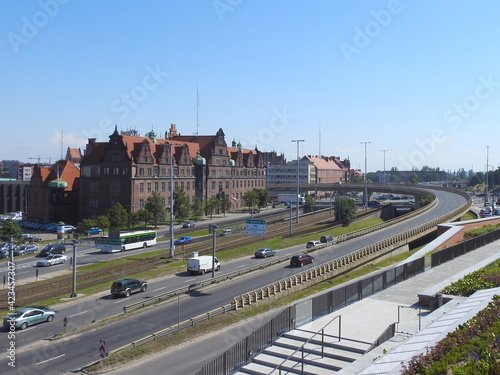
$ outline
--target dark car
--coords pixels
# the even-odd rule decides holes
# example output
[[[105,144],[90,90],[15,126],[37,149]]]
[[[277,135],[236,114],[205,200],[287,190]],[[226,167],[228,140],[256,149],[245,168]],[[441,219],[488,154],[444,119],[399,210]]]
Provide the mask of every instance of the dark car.
[[[175,244],[187,244],[191,243],[192,240],[190,236],[181,236],[180,238],[175,240],[174,243]]]
[[[123,279],[125,280],[116,281],[112,283],[111,289],[111,293],[115,296],[124,296],[129,297],[132,293],[141,292],[145,292],[147,289],[147,281],[140,281],[136,279]]]
[[[273,256],[277,253],[273,250],[268,248],[260,248],[254,254],[256,258],[265,258],[269,256]]]
[[[14,256],[16,256],[30,254],[38,252],[38,246],[33,244],[29,244],[31,245],[24,245],[18,248],[14,251]]]
[[[306,264],[313,263],[314,259],[314,257],[308,254],[299,254],[292,256],[292,257],[290,261],[290,266],[293,267],[301,267]]]
[[[260,209],[254,209],[250,211],[250,214],[256,214],[260,213]]]
[[[193,221],[189,221],[189,222],[184,223],[183,228],[194,228],[196,225],[197,224]]]
[[[332,237],[328,235],[322,235],[320,239],[321,244],[322,243],[325,243],[333,241],[333,237]]]
[[[12,325],[16,328],[25,329],[29,326],[43,322],[50,322],[55,318],[56,312],[52,310],[42,307],[27,307],[12,313],[5,317],[3,321],[3,325],[9,329]]]
[[[66,250],[66,248],[64,244],[49,244],[41,250],[39,254],[37,256],[41,257],[45,257],[49,255],[56,254],[64,254]]]

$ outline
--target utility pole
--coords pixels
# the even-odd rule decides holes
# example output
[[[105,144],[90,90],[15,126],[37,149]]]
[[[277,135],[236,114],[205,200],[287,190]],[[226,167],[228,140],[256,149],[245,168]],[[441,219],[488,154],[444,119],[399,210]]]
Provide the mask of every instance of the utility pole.
[[[292,142],[296,142],[297,144],[297,171],[296,175],[297,179],[297,184],[296,188],[297,198],[296,205],[297,203],[296,210],[296,223],[300,222],[299,221],[299,164],[299,146],[300,142],[306,142],[303,140],[292,140]]]

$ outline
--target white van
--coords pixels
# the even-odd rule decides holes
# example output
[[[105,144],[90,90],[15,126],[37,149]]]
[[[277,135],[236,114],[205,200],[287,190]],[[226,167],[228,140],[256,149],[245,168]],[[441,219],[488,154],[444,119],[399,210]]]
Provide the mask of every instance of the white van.
[[[227,236],[232,234],[232,229],[223,229],[220,234],[220,236]]]
[[[220,269],[220,264],[219,260],[215,257],[209,256],[199,256],[197,257],[193,257],[188,259],[187,267],[187,271],[193,274],[204,274],[205,272],[212,271],[212,263],[214,263],[215,272]]]

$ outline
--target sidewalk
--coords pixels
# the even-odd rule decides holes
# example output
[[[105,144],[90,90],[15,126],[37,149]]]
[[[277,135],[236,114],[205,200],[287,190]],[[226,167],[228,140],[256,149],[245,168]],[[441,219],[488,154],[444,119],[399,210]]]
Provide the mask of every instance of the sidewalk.
[[[480,268],[500,258],[500,241],[497,241],[432,269],[337,311],[332,314],[298,327],[302,330],[316,331],[337,316],[342,315],[342,337],[365,342],[373,342],[392,323],[398,321],[398,309],[400,319],[396,329],[396,336],[354,362],[340,370],[338,374],[371,374],[369,367],[384,362],[384,358],[410,338],[450,312],[456,307],[467,303],[466,298],[455,298],[433,312],[424,309],[419,317],[418,294],[424,292],[436,294],[445,286]],[[139,370],[142,375],[156,375],[160,369],[170,368],[172,374],[182,374],[171,367],[186,357],[186,351],[192,358],[196,357],[199,361],[183,367],[183,374],[194,373],[226,350],[233,344],[257,327],[255,322],[229,327],[223,332],[200,337],[195,341],[146,358],[120,369],[107,373],[112,375],[125,374],[136,374]],[[440,325],[443,335],[452,330],[461,321],[457,318],[450,323]],[[405,351],[404,356],[410,358],[425,346],[433,346],[431,341],[424,344]],[[479,309],[484,303],[474,303],[474,308],[468,308],[461,318],[467,320],[474,315],[474,309]],[[397,367],[402,365],[396,359],[389,367],[393,366],[391,373],[398,373]],[[338,326],[332,323],[330,335],[338,335]],[[255,318],[261,326],[266,322],[261,319]],[[387,373],[387,364],[384,371],[375,371],[372,373]]]

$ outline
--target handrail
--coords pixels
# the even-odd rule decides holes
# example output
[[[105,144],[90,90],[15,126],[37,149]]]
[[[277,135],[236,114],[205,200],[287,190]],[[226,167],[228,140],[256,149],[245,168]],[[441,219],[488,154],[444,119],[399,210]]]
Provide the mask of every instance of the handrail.
[[[341,327],[341,315],[337,315],[330,321],[321,328],[314,333],[311,337],[298,348],[293,352],[279,364],[275,366],[269,374],[270,375],[276,370],[281,368],[282,364],[286,362],[288,360],[293,357],[293,355],[299,351],[299,350],[304,348],[312,339],[318,335],[320,331],[324,331],[325,328],[332,323],[338,318],[339,318],[339,342],[341,339],[341,333],[340,335]],[[323,355],[323,345],[322,347],[322,357]]]

